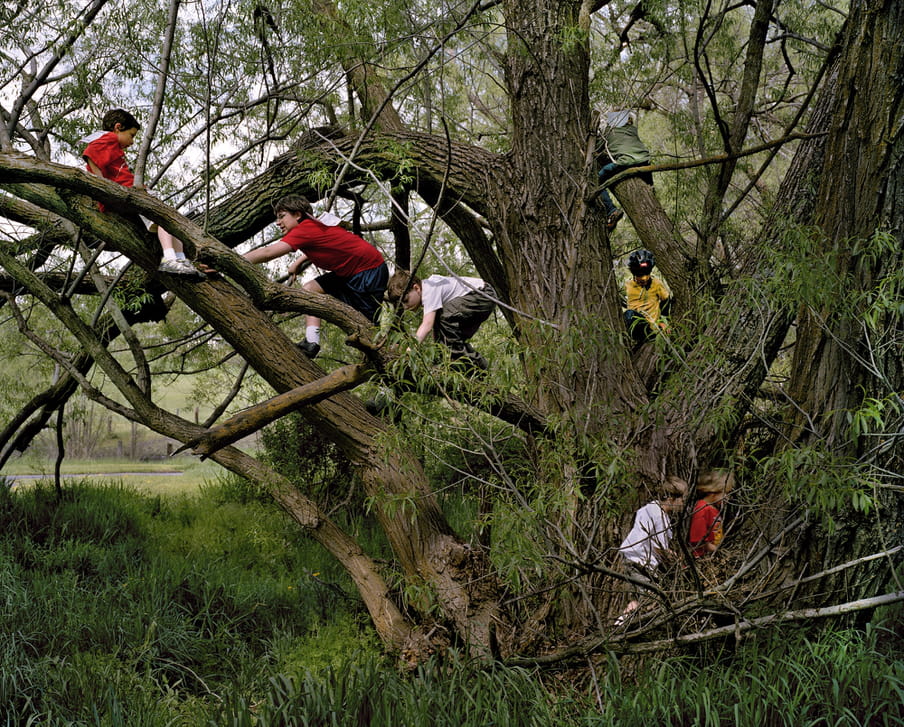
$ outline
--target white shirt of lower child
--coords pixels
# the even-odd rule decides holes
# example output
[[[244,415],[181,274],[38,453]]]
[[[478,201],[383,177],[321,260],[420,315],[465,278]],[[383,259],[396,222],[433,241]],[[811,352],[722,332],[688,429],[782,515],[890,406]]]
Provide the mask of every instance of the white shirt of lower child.
[[[619,547],[620,552],[626,560],[652,570],[656,568],[659,562],[656,550],[667,550],[672,536],[672,531],[669,517],[657,502],[650,502],[636,512],[633,527]]]
[[[317,219],[323,224],[329,227],[341,225],[342,219],[330,212],[323,212]]]
[[[455,277],[432,275],[421,281],[421,300],[424,312],[429,313],[440,309],[451,300],[481,289],[484,284],[481,279],[470,277]]]

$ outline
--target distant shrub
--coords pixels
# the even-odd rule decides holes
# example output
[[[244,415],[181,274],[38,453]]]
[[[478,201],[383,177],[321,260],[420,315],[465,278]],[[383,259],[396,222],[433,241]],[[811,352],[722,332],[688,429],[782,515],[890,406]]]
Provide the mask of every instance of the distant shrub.
[[[296,483],[305,494],[315,500],[322,508],[329,510],[341,503],[350,505],[358,512],[363,511],[364,497],[359,479],[352,464],[335,443],[327,438],[301,416],[294,414],[277,420],[262,431],[262,442],[265,450],[264,459],[279,472]]]

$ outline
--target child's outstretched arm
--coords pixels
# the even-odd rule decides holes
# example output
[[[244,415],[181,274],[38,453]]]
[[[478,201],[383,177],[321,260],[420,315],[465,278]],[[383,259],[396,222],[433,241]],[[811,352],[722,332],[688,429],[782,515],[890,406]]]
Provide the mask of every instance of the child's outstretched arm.
[[[252,250],[244,254],[245,259],[253,263],[267,262],[292,252],[293,248],[285,242],[279,241],[263,247]]]
[[[423,342],[432,331],[436,320],[436,311],[432,311],[430,312],[425,312],[423,315],[422,321],[415,334],[416,338],[419,342]]]

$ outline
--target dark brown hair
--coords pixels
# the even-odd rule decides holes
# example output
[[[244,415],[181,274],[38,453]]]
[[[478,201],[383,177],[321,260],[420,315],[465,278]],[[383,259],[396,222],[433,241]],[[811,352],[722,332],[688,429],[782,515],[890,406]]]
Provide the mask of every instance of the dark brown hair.
[[[141,128],[140,124],[130,112],[123,109],[113,109],[106,112],[102,120],[102,129],[105,131],[114,131],[116,124],[121,124],[122,130],[126,130],[134,128],[139,129]]]
[[[395,303],[402,299],[407,292],[416,284],[421,284],[421,279],[413,275],[408,271],[402,269],[398,269],[393,274],[388,281],[386,293],[386,299],[391,302]]]
[[[303,195],[292,194],[281,197],[274,205],[274,213],[285,212],[300,214],[306,217],[312,217],[313,213],[311,204]]]

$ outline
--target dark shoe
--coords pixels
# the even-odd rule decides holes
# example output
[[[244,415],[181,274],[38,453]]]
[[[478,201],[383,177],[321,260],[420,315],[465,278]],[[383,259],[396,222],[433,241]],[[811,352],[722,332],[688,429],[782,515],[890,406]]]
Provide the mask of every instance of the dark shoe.
[[[321,348],[319,344],[307,341],[302,341],[295,345],[310,359],[314,359],[318,354]]]
[[[607,231],[613,231],[624,214],[623,210],[617,209],[608,216],[607,221]]]

